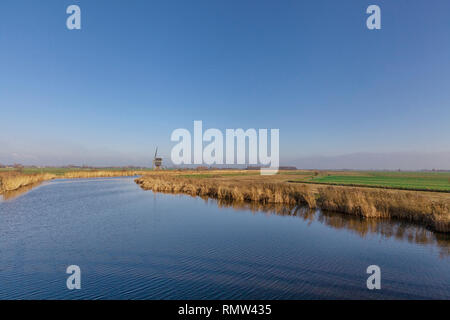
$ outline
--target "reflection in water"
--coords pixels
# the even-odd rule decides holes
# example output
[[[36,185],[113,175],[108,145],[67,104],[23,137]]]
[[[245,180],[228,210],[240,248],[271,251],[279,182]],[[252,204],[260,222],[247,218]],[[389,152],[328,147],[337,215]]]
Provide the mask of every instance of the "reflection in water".
[[[54,180],[45,183],[27,193],[8,194],[6,198],[21,195],[12,200],[0,202],[0,299],[431,299],[450,299],[450,275],[449,240],[422,227],[394,220],[369,220],[343,214],[315,211],[302,207],[287,207],[283,205],[262,206],[256,203],[230,203],[208,200],[211,204],[205,205],[202,200],[183,195],[177,196],[144,191],[130,178],[112,179]],[[82,268],[84,289],[74,292],[66,289],[66,267],[72,263]],[[382,290],[375,292],[366,288],[366,267],[371,264],[379,264],[383,270]]]
[[[4,200],[5,201],[12,200],[26,193],[32,189],[37,187],[44,183],[48,183],[48,181],[42,181],[34,183],[19,188],[15,190],[11,191],[4,192],[3,194],[0,194],[0,201]],[[52,185],[60,184],[77,183],[75,184],[83,183],[102,182],[115,181],[119,181],[124,178],[104,178],[106,179],[98,178],[94,178],[95,180],[84,179],[80,178],[81,179],[76,178],[71,180],[63,179],[58,179],[52,180]]]
[[[388,238],[393,238],[411,243],[426,245],[436,245],[440,250],[440,257],[446,257],[450,256],[450,235],[431,231],[422,226],[408,222],[392,219],[373,218],[369,219],[360,217],[333,212],[311,209],[304,206],[288,206],[285,204],[263,204],[256,202],[240,202],[202,198],[207,202],[211,201],[221,207],[230,207],[236,210],[250,210],[254,213],[263,212],[269,214],[274,214],[282,216],[294,216],[310,223],[316,221],[322,223],[335,229],[345,229],[357,234],[362,238],[372,234],[378,234]]]
[[[290,206],[286,204],[275,203],[267,204],[262,204],[258,202],[240,202],[221,199],[213,199],[206,197],[202,197],[205,202],[211,202],[216,204],[220,207],[232,208],[236,210],[249,210],[255,213],[260,213],[275,214],[281,216],[292,216],[297,217],[309,223],[316,221],[336,229],[345,229],[354,233],[363,238],[369,235],[376,234],[381,235],[387,238],[392,238],[412,243],[431,246],[436,245],[440,250],[440,257],[450,257],[450,235],[431,231],[422,226],[401,220],[377,218],[366,218],[343,214],[339,213],[313,209],[303,206]],[[16,190],[6,192],[0,195],[0,200],[12,200],[24,194],[42,184],[42,182],[38,182],[20,188]],[[52,183],[70,183],[93,182],[88,180],[57,180]],[[121,180],[117,179],[96,179],[95,182]]]

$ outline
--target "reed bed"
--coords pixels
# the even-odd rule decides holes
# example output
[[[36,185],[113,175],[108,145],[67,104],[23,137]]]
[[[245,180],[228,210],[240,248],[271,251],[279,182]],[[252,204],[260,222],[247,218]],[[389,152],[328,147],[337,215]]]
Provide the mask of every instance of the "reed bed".
[[[37,184],[43,181],[50,180],[56,177],[55,175],[46,173],[42,174],[23,174],[19,172],[5,172],[0,174],[0,193],[10,192],[32,184]]]
[[[319,221],[324,224],[335,229],[344,229],[349,230],[363,238],[369,235],[379,234],[387,238],[393,238],[423,245],[436,245],[439,249],[439,253],[440,257],[450,257],[450,233],[440,233],[434,232],[423,227],[418,227],[402,220],[398,220],[393,224],[389,218],[369,219],[362,219],[356,215],[344,214],[337,215],[330,211],[312,209],[305,206],[293,206],[277,203],[267,204],[263,204],[253,201],[249,202],[227,201],[225,200],[205,198],[205,202],[214,201],[220,208],[232,208],[236,210],[250,210],[255,214],[260,213],[296,217],[308,222]]]
[[[91,171],[75,171],[67,172],[62,175],[57,175],[49,173],[45,173],[25,174],[19,171],[4,172],[0,172],[0,194],[15,191],[30,185],[37,185],[41,182],[58,178],[68,179],[85,178],[110,177],[136,176],[144,173],[144,171],[118,171],[95,170]]]
[[[146,172],[142,171],[111,171],[101,170],[97,170],[95,171],[75,171],[67,172],[62,176],[59,178],[65,178],[69,179],[78,178],[87,178],[108,177],[112,177],[137,176],[142,174]]]
[[[420,223],[440,232],[450,232],[450,196],[445,194],[435,197],[429,193],[423,192],[336,186],[321,186],[305,184],[291,183],[275,179],[272,183],[269,176],[264,178],[258,177],[253,178],[245,177],[219,177],[197,178],[160,174],[149,174],[137,179],[136,182],[144,189],[167,193],[179,193],[228,201],[257,202],[263,204],[282,204],[287,206],[300,205],[305,205],[312,209],[318,208],[369,218],[398,218]]]
[[[437,198],[429,196],[425,193],[410,191],[360,188],[356,187],[339,187],[329,186],[327,187],[319,188],[319,195],[318,202],[321,208],[327,210],[341,212],[369,218],[399,218],[424,224],[439,232],[450,232],[450,196],[446,195]]]

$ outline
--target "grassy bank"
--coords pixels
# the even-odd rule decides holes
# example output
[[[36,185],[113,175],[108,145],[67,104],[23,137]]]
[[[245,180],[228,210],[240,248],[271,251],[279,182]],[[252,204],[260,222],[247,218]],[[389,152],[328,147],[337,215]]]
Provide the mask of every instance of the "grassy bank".
[[[409,172],[387,171],[338,171],[300,170],[287,170],[279,172],[276,176],[271,176],[271,181],[286,181],[312,184],[363,187],[368,187],[401,190],[444,192],[450,193],[450,172]],[[189,171],[185,170],[164,171],[166,175],[176,175],[192,178],[244,177],[255,176],[260,175],[258,170],[207,170],[199,171],[193,170]]]
[[[141,175],[149,171],[136,171],[114,170],[69,170],[65,171],[51,170],[53,171],[42,173],[15,171],[4,171],[0,172],[0,194],[15,191],[31,185],[36,185],[44,181],[55,179],[57,178],[62,179],[89,178],[106,177],[111,177],[134,176]]]
[[[444,232],[450,232],[450,195],[446,193],[438,193],[356,187],[315,185],[289,182],[295,174],[285,173],[273,176],[265,176],[251,175],[244,171],[240,176],[237,171],[230,175],[219,171],[206,174],[191,172],[151,173],[135,180],[143,189],[152,190],[156,192],[181,193],[195,196],[206,197],[230,201],[238,201],[257,202],[263,204],[269,204],[278,203],[286,205],[305,205],[312,209],[317,208],[370,218],[398,218],[421,223],[437,231]]]
[[[42,182],[48,180],[50,180],[56,177],[55,175],[49,173],[39,174],[25,174],[18,172],[0,172],[0,194],[17,190],[24,187]]]
[[[440,232],[450,232],[450,194],[447,190],[448,173],[346,172],[333,172],[298,170],[294,171],[283,171],[273,176],[260,176],[258,171],[235,170],[212,170],[200,171],[176,170],[157,172],[145,170],[130,170],[110,169],[106,170],[46,168],[47,172],[0,171],[0,193],[4,194],[27,188],[27,190],[43,181],[59,178],[86,178],[132,176],[143,175],[135,181],[143,188],[159,192],[180,193],[229,201],[253,202],[263,205],[275,204],[285,206],[304,205],[312,209],[319,208],[363,217],[384,218],[398,218],[418,222]],[[388,189],[391,188],[406,189],[411,187],[442,192],[426,192]]]
[[[67,172],[60,176],[57,177],[60,178],[72,179],[77,178],[87,178],[108,177],[115,177],[136,176],[141,175],[149,172],[145,171],[124,171],[116,170],[112,171],[104,170],[100,170],[98,171],[73,171]]]
[[[14,168],[0,168],[0,175],[5,172],[13,172],[17,173],[19,172],[23,174],[45,174],[45,173],[63,177],[67,174],[73,173],[84,172],[88,173],[91,172],[121,172],[125,171],[132,172],[136,172],[138,171],[142,173],[152,171],[152,169],[128,168],[107,167],[97,168],[73,168],[63,167],[65,168],[57,167],[45,167],[41,168],[35,167],[25,167],[19,170]]]

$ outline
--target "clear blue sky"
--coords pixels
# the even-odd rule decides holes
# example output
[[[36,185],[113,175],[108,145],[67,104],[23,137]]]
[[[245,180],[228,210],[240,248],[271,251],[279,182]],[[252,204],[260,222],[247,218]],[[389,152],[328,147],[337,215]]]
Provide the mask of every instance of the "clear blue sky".
[[[171,148],[170,135],[175,128],[192,128],[194,120],[203,120],[204,128],[280,128],[281,164],[304,164],[299,160],[367,153],[387,156],[387,164],[365,164],[365,156],[348,164],[354,167],[397,167],[409,161],[411,153],[432,160],[417,164],[418,168],[429,166],[450,167],[450,0],[401,0],[287,1],[207,0],[203,1],[47,0],[40,1],[2,0],[0,4],[0,163],[19,162],[33,164],[149,165],[156,145],[160,146],[163,155],[169,156]],[[80,5],[82,12],[82,30],[72,32],[66,28],[66,7],[72,4]],[[366,28],[366,8],[371,4],[380,5],[382,12],[382,30],[371,31]]]

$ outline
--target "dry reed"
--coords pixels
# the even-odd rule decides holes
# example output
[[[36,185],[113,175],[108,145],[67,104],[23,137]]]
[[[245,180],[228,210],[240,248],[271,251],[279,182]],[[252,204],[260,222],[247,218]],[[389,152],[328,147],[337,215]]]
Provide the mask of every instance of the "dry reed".
[[[75,178],[86,178],[109,177],[136,176],[145,173],[142,171],[116,171],[96,170],[91,171],[70,171],[58,176],[54,174],[47,173],[25,174],[17,171],[7,172],[0,172],[0,194],[17,190],[26,186],[35,185],[41,182],[58,178],[72,179]]]
[[[42,174],[24,174],[17,172],[5,172],[0,174],[0,193],[8,192],[16,190],[22,187],[28,186],[28,185],[40,183],[40,182],[53,179],[56,175],[46,173]]]
[[[69,179],[78,178],[87,178],[108,177],[116,177],[133,176],[137,176],[142,174],[146,172],[142,171],[111,171],[101,170],[98,170],[94,171],[71,171],[67,172],[62,176],[59,178],[65,178]]]
[[[142,188],[157,192],[172,193],[181,193],[193,196],[207,197],[227,201],[253,201],[263,204],[271,204],[278,203],[290,206],[295,205],[306,205],[310,208],[317,208],[370,218],[398,218],[421,223],[439,232],[450,232],[450,196],[446,194],[439,197],[430,197],[428,193],[411,191],[375,189],[368,188],[333,186],[316,186],[305,184],[295,184],[274,180],[274,182],[257,178],[253,179],[234,177],[222,178],[192,178],[173,175],[157,174],[150,174],[135,180]]]

